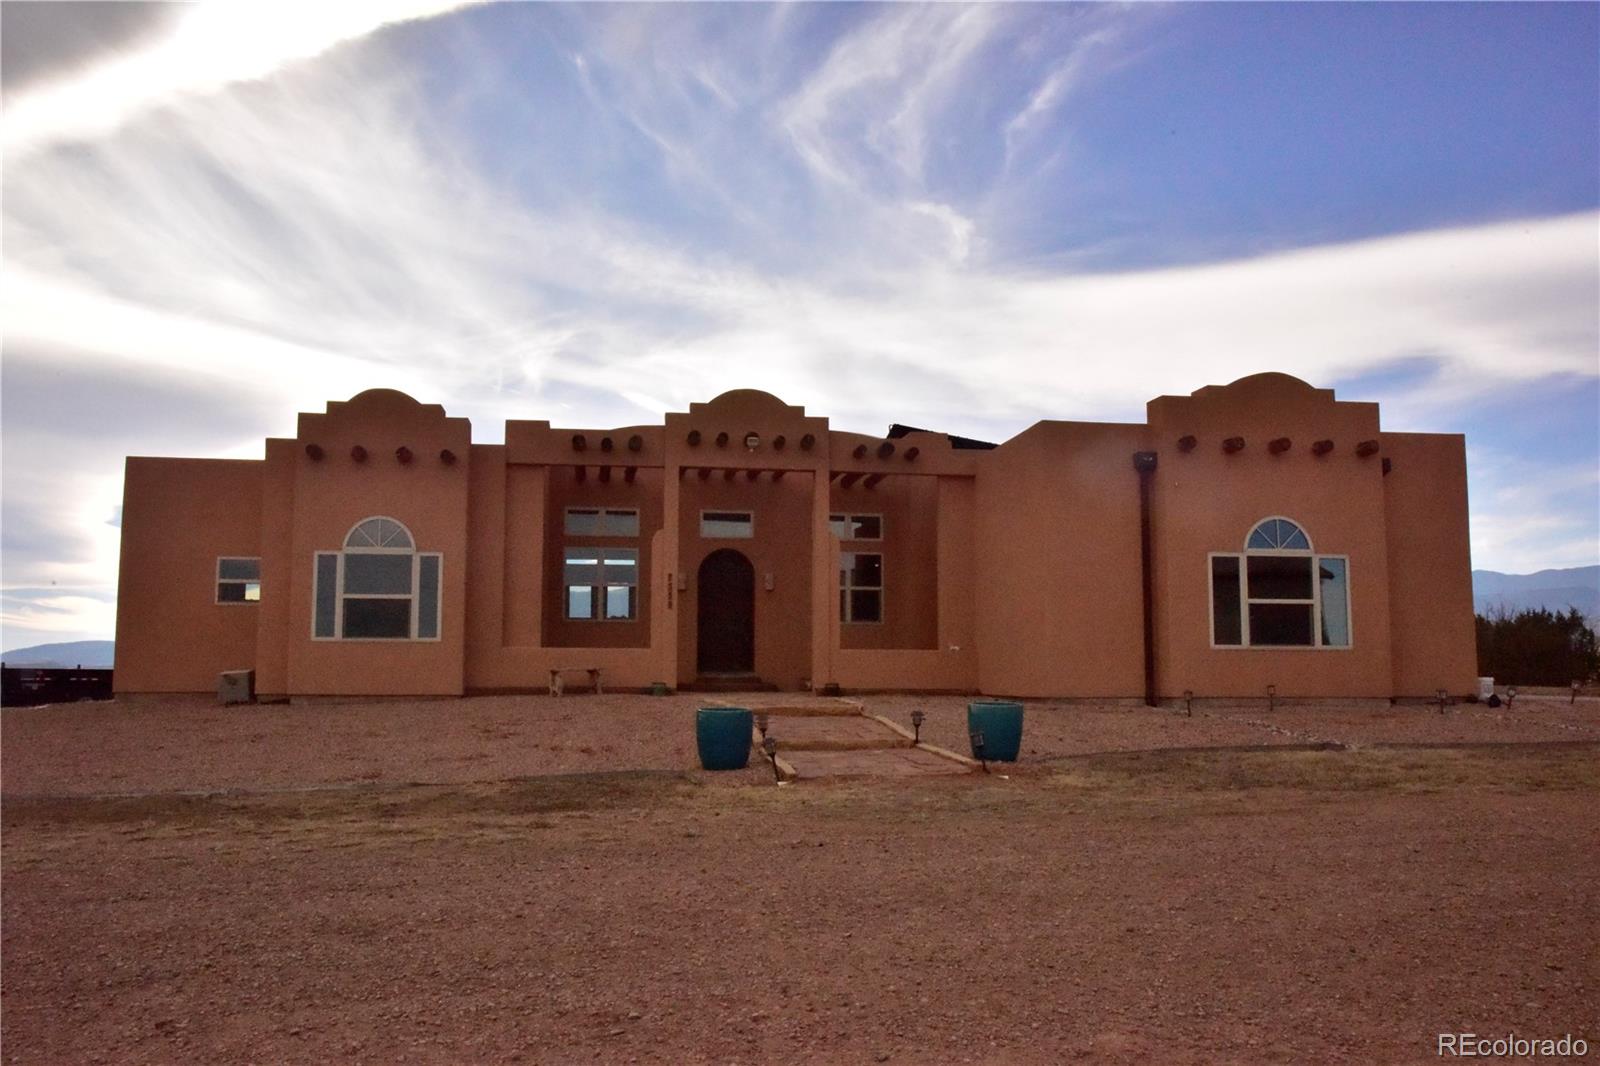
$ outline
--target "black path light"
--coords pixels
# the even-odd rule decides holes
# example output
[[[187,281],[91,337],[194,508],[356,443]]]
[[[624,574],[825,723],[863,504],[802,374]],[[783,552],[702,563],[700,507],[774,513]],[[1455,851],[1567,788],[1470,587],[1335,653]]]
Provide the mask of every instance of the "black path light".
[[[912,711],[911,719],[914,729],[914,744],[920,744],[920,730],[925,720],[925,714],[921,709]]]
[[[984,736],[981,730],[974,730],[969,733],[971,748],[977,758],[984,773],[988,773],[985,756],[985,743]]]
[[[1435,695],[1439,705],[1439,714],[1445,715],[1449,700],[1448,690],[1442,688],[1437,690]]]
[[[1186,716],[1192,717],[1193,707],[1193,702],[1194,694],[1192,690],[1185,690],[1183,694]]]
[[[1270,683],[1266,689],[1269,702],[1269,712],[1275,712],[1276,686]]]
[[[1507,688],[1506,702],[1506,706],[1508,710],[1512,707],[1514,701],[1518,694],[1516,686],[1512,686]]]
[[[771,763],[776,781],[781,783],[782,777],[777,765],[777,756],[778,743],[775,737],[765,736],[762,742],[762,750]]]

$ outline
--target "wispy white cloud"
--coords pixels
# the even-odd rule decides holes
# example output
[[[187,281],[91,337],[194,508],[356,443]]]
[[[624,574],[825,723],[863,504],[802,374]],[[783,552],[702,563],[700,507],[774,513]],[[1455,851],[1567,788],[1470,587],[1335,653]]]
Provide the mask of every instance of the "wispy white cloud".
[[[3,139],[7,153],[20,153],[55,141],[101,135],[137,114],[183,93],[212,91],[235,82],[265,77],[290,62],[313,57],[340,43],[364,36],[384,24],[431,16],[461,6],[460,0],[344,0],[335,4],[249,2],[192,5],[165,35],[65,79],[46,83],[7,103]]]

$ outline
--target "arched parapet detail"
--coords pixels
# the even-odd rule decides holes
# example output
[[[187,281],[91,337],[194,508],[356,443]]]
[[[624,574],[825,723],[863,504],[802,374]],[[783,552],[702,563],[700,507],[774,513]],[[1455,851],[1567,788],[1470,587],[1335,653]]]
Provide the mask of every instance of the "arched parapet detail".
[[[1239,436],[1263,446],[1270,440],[1287,437],[1292,440],[1341,439],[1364,439],[1378,432],[1377,404],[1336,400],[1334,389],[1320,388],[1288,373],[1264,372],[1241,377],[1225,385],[1208,385],[1185,396],[1169,395],[1155,398],[1147,404],[1147,422],[1175,440],[1191,435],[1198,436],[1207,447],[1223,439]]]
[[[375,388],[358,393],[345,401],[329,401],[324,412],[302,412],[298,418],[297,437],[303,443],[314,443],[331,454],[340,455],[357,444],[374,457],[386,460],[402,447],[417,456],[435,457],[440,450],[448,450],[458,457],[467,454],[471,440],[470,424],[466,418],[448,416],[443,405],[424,403],[397,389]]]

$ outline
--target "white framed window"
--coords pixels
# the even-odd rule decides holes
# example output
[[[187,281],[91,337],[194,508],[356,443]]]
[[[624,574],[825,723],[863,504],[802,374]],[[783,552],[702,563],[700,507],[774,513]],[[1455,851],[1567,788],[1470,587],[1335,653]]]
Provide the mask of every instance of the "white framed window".
[[[883,520],[880,514],[831,514],[829,518],[830,529],[842,541],[875,541],[883,539]]]
[[[564,518],[564,530],[568,536],[597,536],[638,537],[640,533],[639,511],[635,509],[593,508],[566,508]]]
[[[1351,646],[1348,556],[1314,554],[1309,535],[1293,520],[1275,516],[1260,521],[1246,538],[1244,552],[1208,554],[1211,612],[1211,646],[1215,648],[1275,647],[1346,648]]]
[[[701,512],[701,537],[708,539],[748,539],[754,536],[753,512],[745,512],[705,510]]]
[[[225,557],[217,558],[215,604],[257,604],[260,599],[260,557]]]
[[[313,606],[313,640],[407,640],[432,641],[440,639],[442,554],[416,551],[413,538],[404,525],[391,518],[380,516],[361,521],[348,533],[342,551],[317,552],[314,561]]]
[[[567,547],[565,551],[563,586],[566,618],[576,620],[626,621],[638,618],[638,550],[630,548],[595,547]]]
[[[875,553],[841,552],[839,573],[840,621],[846,623],[881,623],[883,619],[883,598],[884,594],[883,555]]]

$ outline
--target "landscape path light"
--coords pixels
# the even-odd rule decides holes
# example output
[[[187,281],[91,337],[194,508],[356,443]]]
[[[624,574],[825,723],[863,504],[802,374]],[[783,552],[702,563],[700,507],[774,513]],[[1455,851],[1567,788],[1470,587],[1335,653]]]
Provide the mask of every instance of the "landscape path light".
[[[1442,715],[1446,713],[1446,708],[1448,704],[1448,693],[1446,689],[1441,688],[1436,690],[1435,696],[1439,704],[1439,713]]]
[[[762,742],[762,750],[771,763],[776,781],[781,783],[782,777],[777,765],[776,756],[778,745],[776,737],[765,736]]]
[[[1266,689],[1269,702],[1269,712],[1275,712],[1276,686],[1270,683]]]
[[[984,736],[981,730],[974,730],[968,733],[972,751],[977,758],[984,773],[988,773],[984,751],[985,745]]]
[[[1508,710],[1512,707],[1514,701],[1518,694],[1515,685],[1507,688],[1506,702],[1506,706]]]
[[[1581,681],[1573,680],[1570,684],[1571,694],[1569,704],[1574,706],[1581,686]]]
[[[758,730],[764,739],[767,737],[769,725],[769,715],[765,712],[756,713],[755,719],[755,723]]]
[[[1192,717],[1193,700],[1194,694],[1192,690],[1185,690],[1183,694],[1186,716]]]
[[[920,730],[925,720],[925,714],[921,709],[912,711],[911,719],[914,729],[914,744],[920,744]]]

